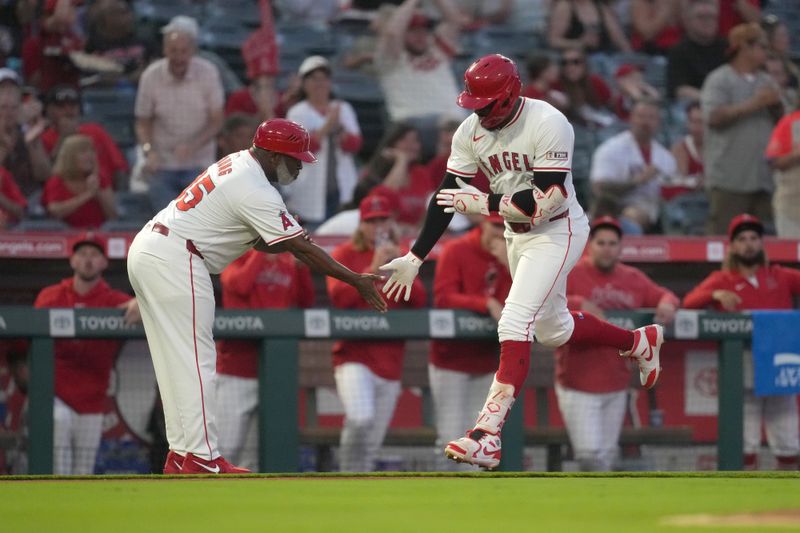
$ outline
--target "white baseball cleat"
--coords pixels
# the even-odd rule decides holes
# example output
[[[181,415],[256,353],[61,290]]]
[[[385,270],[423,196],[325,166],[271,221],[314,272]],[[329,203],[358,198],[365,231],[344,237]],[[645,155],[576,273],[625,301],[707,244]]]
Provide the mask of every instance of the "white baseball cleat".
[[[460,438],[453,441],[449,442],[444,451],[446,457],[460,463],[469,463],[487,469],[494,469],[499,465],[501,456],[501,440],[498,434],[491,434],[479,429],[475,429],[467,432],[466,436]]]
[[[633,348],[627,352],[620,351],[621,356],[634,358],[638,361],[640,374],[640,380],[643,387],[649,389],[655,385],[658,379],[661,369],[659,352],[664,341],[663,328],[661,325],[650,325],[634,330],[634,341]]]

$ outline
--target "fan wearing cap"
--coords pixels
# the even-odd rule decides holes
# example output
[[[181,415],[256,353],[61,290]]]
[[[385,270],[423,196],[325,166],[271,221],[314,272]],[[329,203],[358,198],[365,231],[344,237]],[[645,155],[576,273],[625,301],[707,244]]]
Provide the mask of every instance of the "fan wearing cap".
[[[434,34],[434,22],[417,10],[421,0],[405,0],[391,15],[386,23],[381,26],[374,61],[386,101],[387,110],[392,121],[397,122],[415,118],[445,115],[463,117],[465,112],[456,105],[457,85],[452,69],[451,59],[455,55],[457,36],[451,31],[449,36],[445,30],[458,27],[459,21],[450,20],[439,26]],[[443,14],[448,17],[452,10],[444,10]]]
[[[763,244],[764,227],[761,220],[749,214],[742,214],[732,220],[728,228],[729,245],[721,270],[712,273],[684,297],[683,307],[693,309],[711,308],[718,311],[739,312],[760,309],[794,309],[794,301],[800,293],[800,271],[768,263]],[[777,460],[779,468],[796,470],[798,466],[798,421],[797,400],[795,395],[758,397],[753,396],[752,369],[747,367],[752,363],[752,357],[744,356],[746,372],[749,381],[746,385],[744,435],[744,463],[746,468],[755,468],[757,456],[761,441],[761,425],[763,419],[770,448]]]
[[[338,263],[307,238],[303,229],[289,213],[275,185],[288,185],[296,179],[304,163],[316,163],[308,132],[300,125],[284,119],[272,119],[259,125],[249,149],[232,153],[210,166],[189,186],[154,217],[135,237],[128,254],[128,275],[139,301],[143,321],[164,409],[169,452],[164,469],[165,473],[233,473],[246,471],[227,462],[219,452],[216,392],[216,351],[212,332],[215,304],[210,274],[217,274],[250,249],[268,253],[289,252],[316,272],[332,276],[352,286],[375,309],[382,311],[387,307],[374,285],[379,276],[356,273]]]
[[[51,157],[55,157],[64,137],[77,133],[90,137],[96,153],[99,173],[105,180],[122,185],[122,180],[127,178],[128,166],[127,160],[111,136],[101,124],[93,122],[86,122],[82,121],[80,94],[76,88],[59,84],[47,93],[45,112],[49,125],[42,134],[41,138],[45,149]]]
[[[217,340],[217,400],[220,413],[225,415],[218,418],[219,445],[220,453],[235,463],[249,469],[258,469],[258,426],[256,421],[259,407],[258,361],[260,343],[256,341],[233,339]],[[310,271],[288,254],[266,254],[250,250],[230,264],[220,275],[222,290],[222,307],[226,309],[275,309],[308,308],[314,304],[314,289]]]
[[[437,260],[434,278],[434,307],[448,309],[463,309],[490,316],[494,321],[498,321],[512,282],[509,270],[506,244],[504,236],[504,219],[496,213],[482,219],[479,225],[462,236],[449,241],[444,245]],[[496,341],[477,341],[433,340],[430,347],[428,372],[435,412],[437,443],[439,449],[471,423],[481,407],[497,366],[498,346]],[[455,463],[437,463],[437,470],[455,470]]]
[[[344,340],[336,342],[333,348],[333,365],[337,391],[344,408],[345,416],[340,445],[340,470],[345,471],[373,471],[377,452],[381,445],[394,411],[400,388],[405,341],[359,340]],[[393,221],[387,201],[382,196],[366,196],[359,205],[360,221],[350,240],[338,245],[330,255],[342,264],[356,271],[377,273],[379,266],[401,255],[393,229]],[[352,286],[338,279],[328,278],[327,287],[332,306],[341,309],[368,309],[369,306]],[[421,308],[427,304],[427,295],[424,285],[417,278],[412,286],[410,299],[397,304],[391,303],[392,308]]]
[[[45,0],[44,5],[44,12],[40,31],[29,36],[24,42],[22,48],[23,75],[27,82],[44,93],[60,83],[76,87],[79,85],[80,72],[70,59],[69,52],[82,51],[85,45],[84,38],[75,31],[77,19],[76,4],[81,4],[80,0]]]
[[[348,102],[334,98],[332,93],[331,68],[328,60],[321,56],[310,56],[303,61],[298,70],[301,85],[299,101],[287,111],[287,118],[304,126],[311,135],[311,148],[318,156],[320,163],[303,169],[301,178],[294,184],[286,189],[287,205],[305,221],[312,223],[320,223],[336,213],[340,205],[350,202],[357,179],[357,171],[353,155],[360,150],[362,143],[361,130],[354,110]]]
[[[621,355],[638,361],[642,386],[652,388],[660,373],[659,351],[663,340],[662,326],[655,324],[628,331],[589,315],[578,321],[567,307],[566,290],[567,275],[580,258],[590,232],[587,217],[577,200],[571,174],[574,132],[566,117],[548,102],[520,97],[521,83],[515,63],[504,55],[490,54],[475,61],[464,74],[464,90],[458,98],[459,105],[473,112],[455,132],[445,177],[428,207],[423,226],[410,252],[380,268],[392,274],[382,290],[392,299],[406,297],[422,263],[456,213],[483,216],[498,213],[505,219],[509,266],[513,282],[499,319],[500,361],[484,405],[473,428],[465,436],[449,442],[444,453],[453,460],[495,469],[501,458],[501,429],[527,378],[533,339],[552,348],[568,343],[589,343],[616,348]],[[486,174],[491,192],[487,194],[470,184],[480,168]]]
[[[55,355],[55,398],[53,423],[54,453],[53,473],[59,475],[85,475],[94,473],[96,453],[101,439],[103,415],[106,409],[107,393],[111,373],[121,342],[113,340],[101,340],[71,339],[55,341],[54,351]],[[69,263],[73,274],[59,283],[42,289],[35,300],[34,308],[114,308],[125,309],[125,322],[130,323],[137,322],[139,318],[137,302],[129,295],[111,288],[101,276],[108,265],[104,241],[93,233],[85,233],[73,242]]]
[[[706,232],[713,235],[722,235],[732,218],[741,213],[752,213],[766,222],[772,222],[771,200],[773,188],[772,177],[766,160],[763,155],[775,123],[783,113],[778,86],[763,69],[767,58],[767,43],[765,34],[757,23],[737,25],[729,34],[728,62],[711,72],[706,79],[701,90],[701,105],[706,126],[703,149],[706,184],[709,190],[710,210]]]
[[[565,422],[575,456],[582,471],[608,471],[613,469],[618,449],[618,442],[627,405],[627,392],[631,379],[632,369],[629,360],[619,357],[618,351],[612,348],[587,343],[562,346],[556,350],[555,390],[560,411]],[[571,271],[567,281],[567,296],[570,309],[579,310],[576,320],[583,320],[587,312],[602,318],[606,311],[655,308],[655,322],[664,325],[672,324],[679,300],[675,294],[654,282],[639,269],[620,263],[622,247],[622,228],[616,219],[606,216],[595,219],[592,223],[586,254]]]
[[[178,14],[162,29],[164,58],[155,61],[147,67],[140,78],[135,105],[135,131],[141,154],[144,158],[144,172],[148,180],[151,205],[154,212],[161,210],[210,164],[216,159],[215,139],[223,123],[224,93],[218,70],[211,62],[197,55],[198,22],[190,17]]]

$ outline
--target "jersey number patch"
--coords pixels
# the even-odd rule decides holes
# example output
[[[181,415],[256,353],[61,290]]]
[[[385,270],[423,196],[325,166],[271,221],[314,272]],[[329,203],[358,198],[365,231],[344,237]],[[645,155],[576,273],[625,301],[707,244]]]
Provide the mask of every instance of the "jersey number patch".
[[[209,193],[215,189],[215,186],[207,172],[204,172],[194,180],[181,194],[177,199],[176,206],[180,211],[187,211],[193,208],[202,201],[205,193]]]

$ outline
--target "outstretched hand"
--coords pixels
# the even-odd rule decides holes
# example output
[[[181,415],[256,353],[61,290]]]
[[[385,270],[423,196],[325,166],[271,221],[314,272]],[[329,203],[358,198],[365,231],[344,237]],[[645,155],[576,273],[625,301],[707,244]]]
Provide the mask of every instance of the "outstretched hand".
[[[408,301],[410,297],[412,284],[423,261],[410,252],[404,256],[393,260],[379,268],[379,270],[392,272],[390,277],[383,287],[383,291],[388,299],[392,299],[396,302],[399,301],[400,296],[404,291],[404,300]]]
[[[382,282],[384,278],[376,274],[359,274],[352,284],[357,290],[363,299],[379,312],[384,312],[388,309],[388,305],[381,295],[376,286],[376,282]]]

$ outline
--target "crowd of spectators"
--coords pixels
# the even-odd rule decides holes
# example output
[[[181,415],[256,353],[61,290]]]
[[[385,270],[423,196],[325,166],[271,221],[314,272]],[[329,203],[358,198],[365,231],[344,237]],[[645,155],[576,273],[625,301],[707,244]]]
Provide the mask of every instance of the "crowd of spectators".
[[[154,16],[156,0],[23,0],[5,9],[0,38],[0,192],[0,224],[5,228],[36,229],[26,220],[49,216],[73,227],[98,227],[131,214],[114,206],[132,194],[148,194],[150,213],[161,209],[230,146],[244,147],[247,131],[263,119],[286,116],[311,130],[320,163],[303,169],[303,177],[284,191],[288,206],[312,229],[349,210],[349,223],[334,225],[345,236],[355,228],[354,210],[365,195],[380,194],[393,206],[395,218],[411,229],[420,222],[427,199],[441,180],[448,150],[445,140],[465,114],[455,103],[463,69],[482,52],[499,51],[516,58],[527,81],[523,95],[548,101],[568,115],[576,130],[576,159],[592,162],[572,169],[582,202],[595,213],[621,217],[627,233],[662,233],[662,214],[687,196],[706,198],[707,233],[720,235],[733,215],[746,211],[759,215],[773,232],[773,180],[787,181],[786,160],[764,150],[778,119],[795,112],[800,72],[792,54],[791,23],[780,3],[772,0],[502,0],[427,0],[292,2],[261,0],[257,8],[230,18],[242,22],[229,54],[216,47],[215,22],[200,15],[214,13],[215,0],[166,2],[178,15],[167,21]],[[96,160],[84,177],[59,175],[54,165],[75,134],[90,139],[93,150],[80,157]],[[101,112],[87,93],[109,95],[110,114]],[[779,155],[788,156],[799,141],[790,137]],[[147,218],[147,211],[134,213],[129,230]],[[606,164],[614,144],[622,161]],[[363,102],[377,103],[378,113]],[[637,142],[622,142],[632,134]]]

